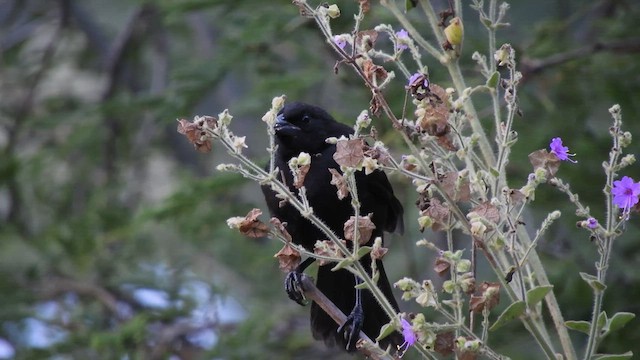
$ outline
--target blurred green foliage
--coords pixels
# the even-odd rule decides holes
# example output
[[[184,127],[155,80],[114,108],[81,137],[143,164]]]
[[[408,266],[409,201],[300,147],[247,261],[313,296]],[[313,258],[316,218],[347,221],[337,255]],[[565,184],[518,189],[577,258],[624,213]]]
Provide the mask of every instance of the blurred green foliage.
[[[249,154],[264,161],[265,136],[260,118],[276,94],[319,104],[347,122],[368,106],[368,92],[345,65],[333,74],[335,58],[312,22],[300,16],[296,7],[288,3],[218,0],[144,1],[12,0],[0,3],[0,338],[12,345],[16,358],[101,359],[227,358],[334,358],[338,355],[310,338],[306,310],[288,302],[281,289],[282,277],[272,257],[279,244],[245,239],[226,228],[225,219],[263,205],[256,185],[213,171],[215,163],[227,159],[214,148],[213,156],[197,154],[175,130],[175,118],[232,110],[237,133],[249,136]],[[509,40],[517,49],[518,62],[526,77],[519,96],[524,115],[515,126],[520,135],[509,166],[514,188],[524,183],[530,170],[526,154],[547,146],[550,138],[561,135],[580,163],[562,167],[560,174],[596,213],[602,217],[602,167],[610,144],[608,107],[621,103],[627,131],[639,135],[640,43],[636,29],[640,6],[636,1],[572,1],[514,2],[507,29],[497,41]],[[549,209],[562,209],[564,216],[540,246],[567,319],[588,320],[592,296],[577,271],[592,271],[596,250],[583,233],[575,230],[573,210],[552,188],[540,190],[530,222],[533,229]],[[606,310],[639,312],[640,284],[636,215],[616,247],[605,306]],[[416,278],[431,276],[431,255],[414,251],[412,241],[421,237],[414,229],[392,243],[388,267],[393,279],[408,273]],[[485,47],[485,34],[472,10],[466,8],[464,61],[468,85],[478,79],[470,54]],[[623,352],[640,339],[637,320],[601,344],[603,352]],[[528,342],[518,325],[508,325],[492,342],[498,351],[515,353]],[[344,1],[335,32],[347,32],[358,4]],[[397,190],[407,201],[407,224],[413,225],[413,191],[399,180]],[[363,28],[393,21],[376,3]],[[448,87],[446,74],[435,60],[427,59],[432,81]],[[233,321],[223,320],[230,309],[217,305],[224,298],[237,300],[242,309]],[[397,93],[387,94],[395,109],[401,109],[405,94],[399,80]],[[158,307],[139,297],[141,288],[155,290]],[[554,56],[565,56],[567,60],[535,68]],[[381,119],[374,123],[383,134],[390,127]],[[640,179],[638,166],[623,174]],[[628,150],[638,155],[638,142]],[[585,339],[576,333],[576,344]]]

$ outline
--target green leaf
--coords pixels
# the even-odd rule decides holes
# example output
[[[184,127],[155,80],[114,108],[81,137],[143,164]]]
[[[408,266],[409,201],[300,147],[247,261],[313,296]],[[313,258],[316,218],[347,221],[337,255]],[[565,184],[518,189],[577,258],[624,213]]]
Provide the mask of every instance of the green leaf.
[[[620,360],[629,359],[633,357],[633,352],[629,351],[623,354],[597,354],[591,359],[598,360]]]
[[[358,250],[356,257],[358,259],[362,258],[362,257],[371,252],[372,248],[369,246],[361,246]]]
[[[417,6],[417,1],[415,0],[405,0],[405,12],[407,12],[413,8]]]
[[[607,323],[608,321],[607,315],[605,311],[602,311],[599,316],[598,318],[597,325],[597,330],[600,331],[602,330]]]
[[[635,318],[635,314],[628,312],[619,312],[614,314],[608,322],[607,327],[609,332],[616,331],[620,329],[625,326],[628,322]]]
[[[537,303],[541,301],[553,288],[552,284],[545,286],[540,286],[532,289],[527,292],[527,303],[530,308],[534,307]]]
[[[494,89],[498,84],[500,77],[500,75],[498,71],[495,71],[487,81],[486,84],[487,87]]]
[[[365,282],[361,282],[361,283],[354,286],[355,289],[367,289],[369,288],[367,284]]]
[[[378,341],[382,339],[383,339],[391,334],[395,331],[395,328],[392,323],[388,323],[381,327],[379,335],[377,336],[375,340]]]
[[[352,265],[356,261],[352,258],[347,258],[337,263],[331,270],[332,271],[336,271],[347,267]]]
[[[589,334],[590,328],[590,322],[584,321],[565,321],[565,326],[570,329],[573,330],[582,332],[586,334]]]
[[[500,315],[496,321],[489,330],[494,331],[505,325],[508,322],[518,317],[523,314],[526,308],[526,303],[523,301],[518,301],[513,303],[504,310]]]
[[[493,24],[493,23],[490,19],[485,16],[481,15],[480,18],[481,21],[483,25],[490,29],[492,28]]]
[[[598,278],[592,275],[582,272],[580,272],[580,275],[584,281],[588,283],[590,287],[592,287],[596,293],[602,292],[606,289],[606,285],[599,281]]]

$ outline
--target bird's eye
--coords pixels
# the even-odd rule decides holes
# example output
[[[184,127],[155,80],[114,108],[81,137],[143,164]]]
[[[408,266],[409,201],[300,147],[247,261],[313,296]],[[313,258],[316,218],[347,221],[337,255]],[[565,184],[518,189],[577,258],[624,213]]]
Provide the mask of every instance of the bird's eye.
[[[310,117],[308,115],[304,115],[301,120],[302,123],[304,124],[308,124],[310,121]]]

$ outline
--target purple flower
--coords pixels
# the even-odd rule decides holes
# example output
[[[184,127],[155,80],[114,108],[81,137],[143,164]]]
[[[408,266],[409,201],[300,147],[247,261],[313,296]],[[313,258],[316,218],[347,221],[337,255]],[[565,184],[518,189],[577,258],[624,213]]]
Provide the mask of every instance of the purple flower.
[[[621,180],[617,180],[613,182],[613,187],[611,191],[613,198],[613,203],[623,210],[623,216],[627,219],[631,208],[638,203],[640,194],[640,183],[635,183],[633,179],[625,175]]]
[[[346,39],[341,35],[335,35],[333,38],[334,43],[341,49],[345,50],[343,49],[346,47],[347,43]]]
[[[407,31],[403,29],[401,29],[401,30],[395,33],[397,39],[396,48],[397,51],[404,50],[408,49],[408,45],[406,43],[410,40],[409,35]]]
[[[409,87],[416,86],[420,85],[415,83],[421,78],[425,78],[424,79],[422,86],[425,89],[429,87],[429,82],[425,74],[419,72],[415,72],[409,79],[408,84]]]
[[[410,347],[414,345],[417,340],[417,337],[415,333],[412,328],[412,326],[406,319],[401,319],[402,333],[404,339],[404,343],[399,346],[398,349],[403,354]]]
[[[573,163],[577,163],[577,161],[569,158],[576,155],[568,153],[568,147],[563,146],[562,139],[558,137],[552,139],[550,145],[551,153],[555,154],[559,160],[569,161]]]
[[[597,228],[598,224],[598,222],[595,218],[591,217],[589,217],[586,221],[586,225],[589,229],[593,229]]]

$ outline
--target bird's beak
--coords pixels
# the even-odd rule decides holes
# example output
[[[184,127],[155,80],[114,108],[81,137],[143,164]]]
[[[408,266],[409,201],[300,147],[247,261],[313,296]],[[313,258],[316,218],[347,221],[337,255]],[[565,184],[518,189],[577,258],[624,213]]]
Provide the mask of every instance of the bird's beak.
[[[274,129],[276,133],[288,133],[302,130],[297,126],[296,126],[285,120],[284,116],[283,114],[279,114],[276,119],[276,121],[274,125]]]

